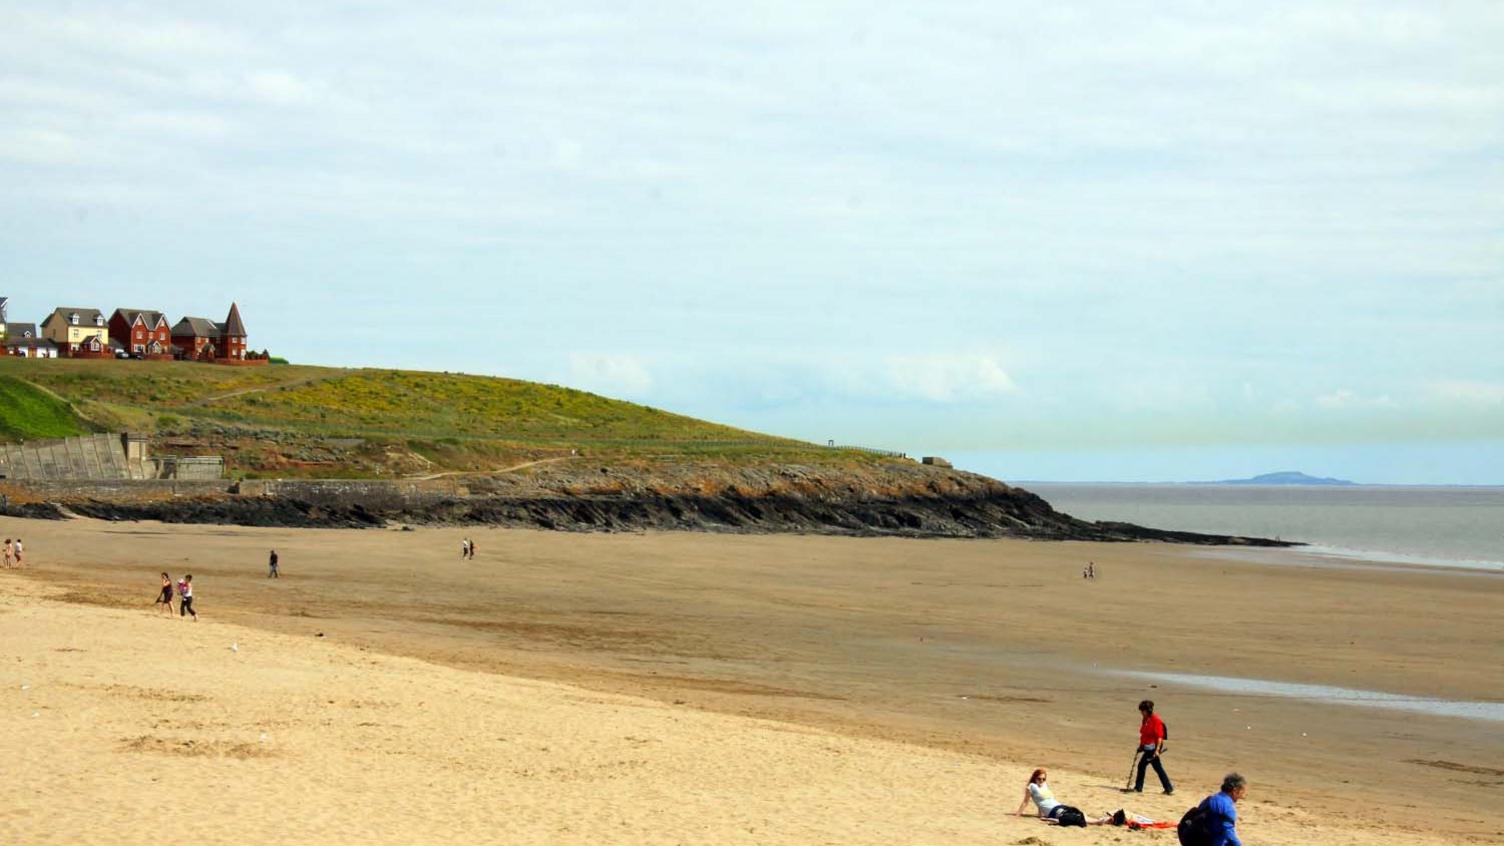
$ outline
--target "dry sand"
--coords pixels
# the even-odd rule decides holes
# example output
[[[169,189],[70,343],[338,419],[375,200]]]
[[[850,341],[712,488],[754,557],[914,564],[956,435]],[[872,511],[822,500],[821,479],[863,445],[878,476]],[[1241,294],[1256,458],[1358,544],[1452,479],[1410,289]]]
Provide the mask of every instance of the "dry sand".
[[[1057,796],[1094,814],[1119,808],[1172,819],[1235,768],[1253,781],[1241,828],[1250,844],[1504,843],[1493,809],[1504,790],[1504,742],[1497,723],[1206,692],[1104,675],[1104,668],[1210,673],[1475,700],[1500,697],[1504,578],[1456,572],[1314,566],[1295,553],[1258,563],[1172,546],[688,535],[575,535],[503,530],[332,531],[5,520],[3,534],[26,537],[29,569],[0,575],[0,698],[9,801],[0,806],[0,843],[138,842],[183,836],[199,842],[265,842],[294,836],[308,842],[907,843],[1174,843],[1173,833],[1058,830],[1012,815],[1031,767],[1050,766]],[[1177,796],[1118,794],[1135,740],[1136,701],[1155,697],[1171,726]],[[156,618],[150,605],[160,570],[194,572],[201,623]],[[266,549],[280,551],[284,579],[266,580]],[[459,539],[478,538],[478,560],[459,560]],[[1102,577],[1086,585],[1078,575],[1094,559]]]

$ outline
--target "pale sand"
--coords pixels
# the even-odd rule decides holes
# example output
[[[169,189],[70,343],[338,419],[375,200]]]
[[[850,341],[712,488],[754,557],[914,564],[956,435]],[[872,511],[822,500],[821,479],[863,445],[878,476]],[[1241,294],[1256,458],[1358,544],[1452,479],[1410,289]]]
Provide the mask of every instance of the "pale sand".
[[[0,580],[0,705],[9,788],[0,810],[0,842],[136,842],[183,837],[200,842],[264,842],[293,836],[307,842],[912,843],[1174,843],[1173,835],[1101,829],[1059,831],[1012,815],[1032,765],[1049,765],[1058,797],[1096,814],[1119,807],[1169,819],[1206,793],[1224,769],[1241,768],[1254,782],[1241,825],[1249,844],[1504,842],[1494,806],[1504,789],[1498,724],[1163,689],[1096,676],[1090,663],[1253,676],[1480,699],[1499,695],[1501,579],[1446,573],[1328,570],[1211,560],[1175,547],[686,535],[588,536],[474,530],[316,531],[5,520],[5,534],[26,537],[30,570]],[[1172,728],[1176,797],[1119,795],[1133,741],[1133,704],[1145,693],[1159,700]],[[155,618],[149,604],[161,569],[194,571],[202,623]],[[1134,598],[1147,590],[1172,610],[1153,637]],[[266,547],[279,548],[285,579],[265,580]],[[1104,575],[1095,585],[1079,584],[1079,562],[1091,557]],[[478,537],[480,560],[459,562],[458,539]],[[566,679],[587,687],[516,677]]]

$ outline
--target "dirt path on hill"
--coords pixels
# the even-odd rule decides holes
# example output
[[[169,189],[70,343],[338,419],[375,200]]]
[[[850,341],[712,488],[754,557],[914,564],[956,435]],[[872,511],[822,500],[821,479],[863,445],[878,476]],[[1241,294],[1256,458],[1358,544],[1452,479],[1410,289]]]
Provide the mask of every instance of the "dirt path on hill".
[[[176,408],[181,409],[199,407],[222,400],[250,394],[285,388],[296,387],[315,382],[328,380],[341,377],[348,374],[340,373],[338,374],[325,374],[303,377],[285,382],[241,389],[192,401]]]
[[[502,468],[498,468],[476,471],[448,471],[417,476],[410,476],[406,478],[415,481],[423,481],[462,476],[481,476],[512,472],[534,466],[563,462],[577,459],[581,456],[562,456],[558,457],[528,461]]]

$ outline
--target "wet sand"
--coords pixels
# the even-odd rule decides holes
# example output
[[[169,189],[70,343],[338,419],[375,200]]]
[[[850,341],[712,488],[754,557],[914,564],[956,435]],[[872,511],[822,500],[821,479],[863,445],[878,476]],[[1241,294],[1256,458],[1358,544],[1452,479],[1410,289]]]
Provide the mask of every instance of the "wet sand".
[[[1497,701],[1504,690],[1503,579],[1491,574],[1320,566],[1293,552],[1280,564],[1246,561],[1179,546],[679,534],[586,535],[490,530],[347,531],[5,521],[7,533],[26,537],[31,576],[78,614],[113,614],[182,632],[235,624],[320,650],[407,656],[461,670],[455,685],[523,684],[501,676],[537,679],[660,702],[668,714],[752,716],[892,754],[930,756],[992,783],[936,785],[931,775],[894,783],[916,795],[979,796],[976,821],[955,810],[951,840],[1066,842],[1064,833],[1013,817],[1024,776],[1034,764],[1055,768],[1060,797],[1095,813],[1118,807],[1174,819],[1234,768],[1255,785],[1245,812],[1245,839],[1257,843],[1501,842],[1504,830],[1491,811],[1504,791],[1502,724],[1181,687],[1110,674],[1127,670],[1234,676],[1452,699]],[[1145,795],[1119,796],[1136,737],[1136,702],[1156,699],[1173,736],[1166,762],[1178,795],[1160,796],[1151,772]],[[200,624],[149,620],[161,569],[194,572]],[[877,827],[842,842],[924,842],[930,838]],[[859,772],[818,781],[826,793],[866,790]],[[271,546],[281,555],[283,579],[268,581],[264,559]],[[1070,842],[1114,842],[1096,830],[1071,833]],[[459,559],[460,538],[478,541],[476,561]],[[1079,568],[1095,560],[1100,578],[1083,583]],[[868,813],[836,801],[829,814]],[[781,842],[821,842],[806,830]]]

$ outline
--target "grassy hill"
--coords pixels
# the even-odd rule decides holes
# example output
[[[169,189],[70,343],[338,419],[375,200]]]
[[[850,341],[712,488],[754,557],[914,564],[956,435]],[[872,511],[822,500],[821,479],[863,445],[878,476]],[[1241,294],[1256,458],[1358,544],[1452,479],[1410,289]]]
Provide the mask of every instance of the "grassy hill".
[[[8,375],[0,375],[0,441],[14,441],[70,437],[91,431],[91,427],[70,409],[67,403],[27,382]]]
[[[0,439],[64,436],[91,428],[150,432],[156,451],[171,454],[222,453],[231,469],[247,475],[402,476],[495,469],[525,462],[576,455],[621,458],[691,457],[732,461],[803,460],[821,463],[870,461],[869,457],[733,428],[572,389],[511,379],[425,372],[281,365],[241,368],[174,362],[0,359],[0,388],[29,399],[24,403],[7,401]]]

